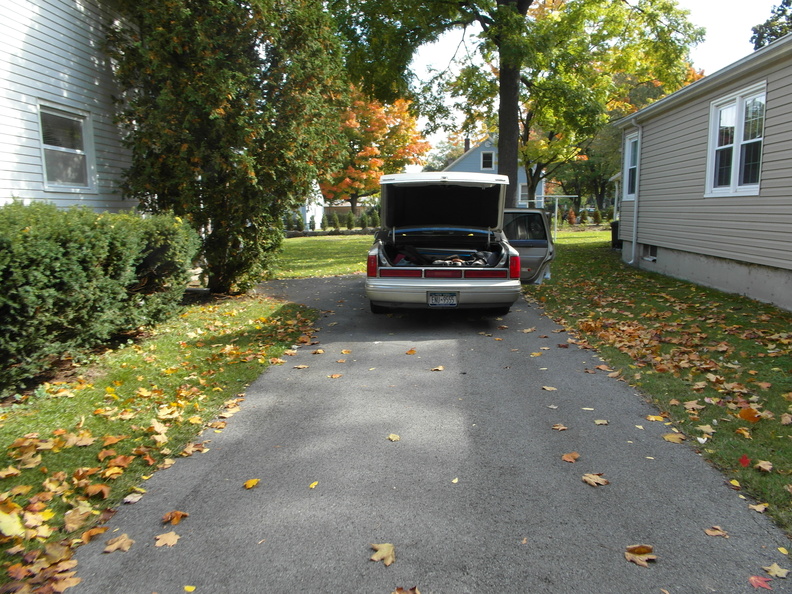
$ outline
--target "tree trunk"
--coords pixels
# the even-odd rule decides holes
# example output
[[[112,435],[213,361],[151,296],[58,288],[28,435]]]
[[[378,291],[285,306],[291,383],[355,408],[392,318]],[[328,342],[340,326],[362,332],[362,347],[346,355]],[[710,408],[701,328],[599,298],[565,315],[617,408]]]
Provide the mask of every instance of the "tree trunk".
[[[501,57],[499,88],[499,100],[498,125],[499,129],[498,148],[498,174],[509,176],[509,187],[507,191],[506,207],[512,208],[517,206],[519,194],[519,183],[518,179],[519,165],[518,151],[519,141],[519,76],[520,70],[519,66],[505,65]]]

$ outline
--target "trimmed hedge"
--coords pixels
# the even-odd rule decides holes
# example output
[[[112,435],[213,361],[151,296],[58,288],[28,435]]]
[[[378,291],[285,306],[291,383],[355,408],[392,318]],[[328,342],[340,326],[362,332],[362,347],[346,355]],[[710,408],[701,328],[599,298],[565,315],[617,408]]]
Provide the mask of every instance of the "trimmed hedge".
[[[15,201],[0,208],[0,359],[4,364],[0,372],[0,395],[9,395],[24,382],[41,373],[53,361],[66,355],[75,356],[120,333],[163,320],[173,314],[181,301],[199,243],[197,233],[179,219],[170,215],[157,215],[144,218],[133,214],[99,214],[84,208],[58,210],[54,205],[43,203],[23,204]]]

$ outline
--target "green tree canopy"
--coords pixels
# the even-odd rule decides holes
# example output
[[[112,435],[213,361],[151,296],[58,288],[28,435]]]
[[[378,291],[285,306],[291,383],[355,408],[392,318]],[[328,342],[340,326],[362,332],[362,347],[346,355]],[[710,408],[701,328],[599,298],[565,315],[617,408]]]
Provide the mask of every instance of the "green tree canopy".
[[[468,63],[457,78],[444,88],[465,98],[460,104],[471,119],[490,118],[490,112],[496,109],[499,146],[498,172],[511,178],[510,205],[516,202],[516,181],[519,164],[540,175],[543,169],[537,150],[549,159],[568,158],[580,135],[590,134],[604,123],[608,100],[619,95],[612,80],[613,73],[628,72],[642,78],[681,85],[687,68],[689,45],[700,38],[702,32],[687,21],[687,12],[678,8],[674,0],[450,0],[428,3],[417,0],[388,0],[384,2],[338,0],[333,3],[341,14],[347,41],[352,51],[389,65],[370,77],[366,68],[355,67],[351,70],[366,78],[376,90],[406,63],[406,55],[445,31],[460,27],[478,27],[480,61]],[[396,42],[394,60],[387,48]],[[384,18],[377,10],[385,5]]]
[[[126,21],[109,32],[107,46],[123,93],[119,105],[119,116],[133,160],[122,185],[125,194],[140,201],[141,209],[152,212],[171,211],[185,218],[202,233],[204,263],[210,290],[225,293],[246,288],[261,278],[271,255],[281,245],[281,217],[309,194],[311,184],[334,159],[338,133],[337,118],[347,87],[335,28],[320,4],[309,0],[119,0]]]
[[[754,45],[754,50],[759,49],[769,44],[792,31],[792,0],[782,0],[780,4],[772,8],[771,15],[764,23],[757,25],[752,28],[753,34],[750,40]]]

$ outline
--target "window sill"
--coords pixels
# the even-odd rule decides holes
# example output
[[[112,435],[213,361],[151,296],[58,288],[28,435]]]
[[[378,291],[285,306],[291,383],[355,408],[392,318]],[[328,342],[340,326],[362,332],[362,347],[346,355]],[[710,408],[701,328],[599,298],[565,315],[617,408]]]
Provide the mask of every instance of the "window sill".
[[[704,198],[730,197],[751,196],[757,196],[760,194],[760,190],[759,186],[753,186],[755,187],[742,188],[734,190],[710,191],[704,193]]]

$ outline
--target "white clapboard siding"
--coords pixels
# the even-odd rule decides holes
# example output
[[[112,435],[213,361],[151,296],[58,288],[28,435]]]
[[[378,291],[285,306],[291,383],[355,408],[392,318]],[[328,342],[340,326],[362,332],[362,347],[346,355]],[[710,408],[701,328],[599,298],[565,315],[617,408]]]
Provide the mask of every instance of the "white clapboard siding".
[[[108,58],[102,53],[101,46],[107,26],[111,24],[115,15],[108,8],[111,2],[96,0],[3,0],[0,4],[0,157],[0,205],[13,199],[50,201],[61,207],[81,205],[99,210],[116,211],[132,208],[136,203],[122,198],[118,189],[122,172],[129,164],[129,152],[122,146],[120,133],[113,121],[113,94],[117,93]],[[92,159],[95,173],[93,187],[86,189],[55,189],[46,187],[42,152],[39,113],[40,104],[87,116],[89,124],[83,133],[93,141]]]

